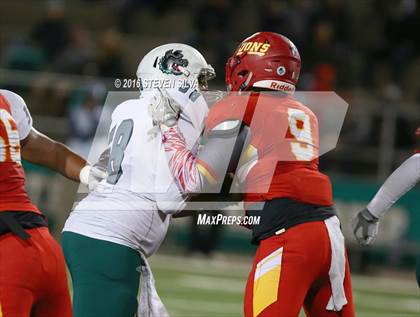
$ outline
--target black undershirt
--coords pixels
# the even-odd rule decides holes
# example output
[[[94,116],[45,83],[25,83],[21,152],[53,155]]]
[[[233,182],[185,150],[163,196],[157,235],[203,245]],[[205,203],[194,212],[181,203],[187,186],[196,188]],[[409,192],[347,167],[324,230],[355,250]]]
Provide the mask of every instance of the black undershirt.
[[[251,242],[258,245],[260,241],[274,235],[278,230],[285,229],[307,222],[322,221],[336,215],[336,212],[333,206],[320,206],[312,205],[300,202],[287,198],[279,198],[267,201],[266,201],[262,210],[247,210],[247,216],[260,216],[260,221],[258,225],[252,225],[252,238]]]
[[[31,229],[40,227],[44,227],[48,226],[46,218],[42,215],[33,212],[25,211],[8,211],[4,212],[0,212],[0,236],[9,233],[13,233],[19,236],[26,235],[22,233],[23,229]]]

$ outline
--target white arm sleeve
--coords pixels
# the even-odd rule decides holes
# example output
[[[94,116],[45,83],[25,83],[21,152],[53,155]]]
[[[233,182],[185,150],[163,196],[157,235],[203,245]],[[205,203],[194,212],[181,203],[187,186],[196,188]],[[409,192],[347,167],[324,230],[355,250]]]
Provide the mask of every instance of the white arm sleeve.
[[[11,114],[17,126],[19,135],[19,139],[21,140],[25,139],[28,135],[32,127],[32,119],[28,109],[25,102],[22,97],[8,90],[0,90],[0,93],[5,97],[9,104],[11,108]]]
[[[391,174],[368,205],[367,208],[375,217],[379,218],[383,216],[387,210],[389,210],[394,203],[408,191],[415,186],[420,179],[420,154],[415,154],[408,159],[397,169]]]

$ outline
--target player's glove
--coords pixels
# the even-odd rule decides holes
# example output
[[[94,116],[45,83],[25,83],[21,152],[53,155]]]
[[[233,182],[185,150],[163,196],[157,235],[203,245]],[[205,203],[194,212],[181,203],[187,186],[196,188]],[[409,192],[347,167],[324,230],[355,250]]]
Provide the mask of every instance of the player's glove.
[[[107,172],[99,168],[94,166],[86,165],[86,166],[82,168],[79,175],[80,181],[80,182],[88,187],[89,191],[93,191],[102,180],[108,177],[108,176]]]
[[[159,127],[163,126],[167,127],[171,127],[175,125],[179,117],[181,110],[181,106],[172,98],[168,94],[165,89],[159,89],[158,88],[159,92],[155,94],[150,103],[148,107],[149,113],[153,120],[154,125]]]
[[[353,219],[352,224],[353,232],[357,240],[360,244],[365,246],[371,245],[375,239],[377,235],[379,226],[379,219],[372,215],[370,211],[366,208],[357,214],[357,216]]]

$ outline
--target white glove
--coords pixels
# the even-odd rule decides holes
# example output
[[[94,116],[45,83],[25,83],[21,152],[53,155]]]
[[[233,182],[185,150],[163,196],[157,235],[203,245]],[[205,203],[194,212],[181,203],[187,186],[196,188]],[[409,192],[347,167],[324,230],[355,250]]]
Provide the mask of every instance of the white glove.
[[[93,191],[102,180],[107,178],[109,174],[105,171],[94,166],[86,165],[86,166],[82,168],[79,175],[80,181],[80,182],[88,187],[89,191]]]
[[[360,244],[366,246],[371,245],[374,241],[378,233],[379,225],[379,219],[372,215],[369,210],[365,208],[357,214],[357,216],[353,219],[352,224],[353,232],[355,237]]]
[[[172,98],[168,94],[165,89],[158,89],[159,92],[155,94],[150,103],[148,107],[149,114],[150,114],[153,120],[154,125],[160,127],[162,126],[171,127],[175,125],[179,117],[181,110],[181,106]]]

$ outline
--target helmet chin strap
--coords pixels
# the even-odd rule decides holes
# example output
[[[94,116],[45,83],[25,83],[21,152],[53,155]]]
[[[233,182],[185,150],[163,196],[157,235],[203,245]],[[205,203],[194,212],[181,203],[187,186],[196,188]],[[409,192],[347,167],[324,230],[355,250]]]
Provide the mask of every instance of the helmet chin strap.
[[[178,69],[181,71],[184,76],[189,77],[190,75],[190,71],[188,71],[185,67],[179,66],[178,65]]]
[[[249,72],[247,79],[242,83],[239,89],[241,91],[245,89],[249,84],[249,83],[251,80],[253,76],[253,73],[251,72]]]

